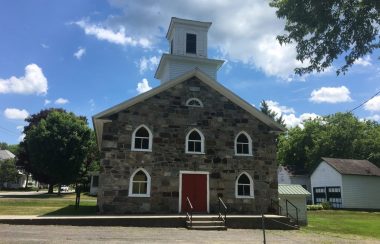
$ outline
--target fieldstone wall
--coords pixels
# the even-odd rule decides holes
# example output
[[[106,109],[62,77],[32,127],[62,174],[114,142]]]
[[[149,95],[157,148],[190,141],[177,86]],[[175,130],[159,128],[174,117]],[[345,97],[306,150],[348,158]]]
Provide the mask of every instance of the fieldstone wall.
[[[104,124],[103,135],[101,168],[98,197],[98,205],[102,213],[178,213],[179,203],[179,171],[209,171],[210,199],[210,212],[215,212],[217,208],[217,197],[220,193],[232,213],[258,213],[262,210],[266,212],[270,204],[270,199],[277,199],[278,192],[275,135],[269,132],[270,128],[205,84],[194,77],[159,94],[107,118],[113,121]],[[134,171],[141,167],[148,171],[151,177],[151,197],[128,197],[130,177]],[[153,145],[152,152],[139,152],[131,151],[132,132],[141,124],[145,125],[153,132]],[[205,155],[185,154],[185,136],[193,128],[199,129],[205,137]],[[254,181],[254,199],[235,198],[235,179],[243,172],[248,172]],[[235,156],[234,147],[234,140],[237,134],[242,130],[246,131],[252,139],[253,150],[253,156]],[[203,102],[204,108],[185,107],[186,100],[193,97],[198,98]]]

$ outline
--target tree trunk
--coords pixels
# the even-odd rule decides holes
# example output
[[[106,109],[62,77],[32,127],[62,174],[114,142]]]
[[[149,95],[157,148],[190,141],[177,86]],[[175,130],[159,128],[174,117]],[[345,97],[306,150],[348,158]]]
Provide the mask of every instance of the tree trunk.
[[[51,184],[49,184],[48,190],[48,194],[52,194],[53,192],[53,185]]]
[[[58,196],[62,195],[61,194],[61,184],[58,184]]]
[[[29,172],[26,172],[26,183],[24,188],[27,189],[28,185],[29,177]]]

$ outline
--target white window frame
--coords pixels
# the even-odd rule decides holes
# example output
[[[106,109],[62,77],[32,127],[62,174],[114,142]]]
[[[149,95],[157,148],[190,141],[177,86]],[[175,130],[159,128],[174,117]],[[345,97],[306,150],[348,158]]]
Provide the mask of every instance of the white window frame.
[[[235,197],[238,198],[254,198],[254,187],[253,180],[250,175],[246,172],[242,172],[236,179],[235,184]],[[238,195],[238,181],[239,179],[244,173],[248,178],[250,182],[249,187],[250,185],[250,195],[248,196],[242,195]]]
[[[195,128],[194,128],[188,132],[186,136],[185,151],[188,154],[204,154],[205,143],[205,139],[203,133],[199,130]],[[200,134],[201,140],[201,152],[194,152],[188,151],[188,149],[189,135],[194,131],[195,131]]]
[[[191,107],[203,107],[203,104],[201,100],[197,98],[191,98],[186,101],[186,106]],[[197,101],[200,105],[201,106],[196,106],[188,104],[192,101]]]
[[[235,138],[234,142],[235,156],[253,156],[252,151],[252,140],[248,133],[244,131],[242,131],[238,133]],[[238,137],[242,134],[243,134],[247,137],[248,141],[248,154],[240,153],[237,152],[237,141]]]
[[[143,168],[139,168],[137,169],[136,169],[132,175],[131,175],[129,183],[129,192],[128,196],[131,197],[150,197],[151,187],[151,178],[149,173]],[[146,174],[147,180],[147,193],[145,194],[134,194],[133,191],[133,179],[135,176],[139,171],[141,171]]]
[[[131,150],[134,151],[141,151],[150,152],[152,151],[152,147],[153,135],[149,128],[145,125],[143,124],[139,126],[133,131],[132,136]],[[136,133],[140,128],[144,128],[148,131],[149,135],[149,138],[148,149],[145,149],[135,148],[135,143]]]

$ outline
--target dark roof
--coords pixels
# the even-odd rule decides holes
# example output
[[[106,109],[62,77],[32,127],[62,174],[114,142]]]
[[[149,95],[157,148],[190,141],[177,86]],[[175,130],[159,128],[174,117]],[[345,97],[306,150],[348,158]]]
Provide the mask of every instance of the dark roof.
[[[330,165],[340,173],[342,174],[349,175],[355,175],[376,176],[380,176],[380,168],[379,168],[375,165],[367,160],[344,159],[322,157],[323,160]]]

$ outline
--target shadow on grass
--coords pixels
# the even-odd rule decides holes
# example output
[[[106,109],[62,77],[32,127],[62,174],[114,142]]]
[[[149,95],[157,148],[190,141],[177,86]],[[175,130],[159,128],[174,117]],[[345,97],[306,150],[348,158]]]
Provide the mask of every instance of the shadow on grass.
[[[63,216],[67,215],[74,216],[93,215],[96,215],[97,213],[97,206],[79,206],[79,208],[75,208],[75,205],[69,205],[65,207],[48,213],[39,216]]]

